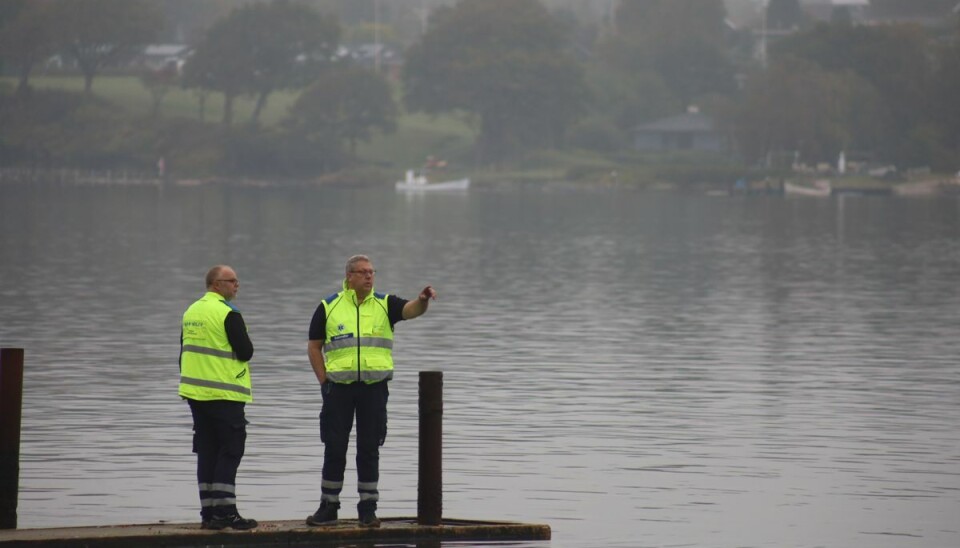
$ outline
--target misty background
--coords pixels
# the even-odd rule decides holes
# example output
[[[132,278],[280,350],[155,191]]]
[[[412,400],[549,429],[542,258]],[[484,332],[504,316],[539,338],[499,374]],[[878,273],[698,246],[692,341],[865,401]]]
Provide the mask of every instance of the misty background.
[[[960,377],[956,312],[960,303],[960,210],[955,175],[960,166],[960,21],[953,0],[715,1],[354,0],[251,2],[220,0],[1,0],[0,10],[0,345],[26,349],[18,522],[26,528],[198,521],[189,411],[176,395],[179,321],[212,264],[230,263],[242,281],[238,300],[255,346],[248,446],[238,479],[240,511],[257,520],[301,520],[318,505],[322,449],[316,424],[321,398],[305,353],[308,322],[319,301],[340,287],[346,257],[365,252],[378,270],[376,289],[409,298],[430,282],[440,294],[426,316],[398,326],[388,440],[382,451],[381,517],[415,515],[417,478],[417,371],[444,372],[444,516],[550,524],[554,540],[517,544],[518,548],[685,546],[932,548],[960,545]],[[471,177],[467,192],[402,193],[391,187],[405,170],[421,168],[433,179]],[[815,191],[824,179],[834,186],[812,197],[784,192],[787,181]],[[351,463],[343,496],[348,510],[356,493]],[[894,193],[918,182],[931,192]]]
[[[861,175],[884,166],[903,176],[911,170],[953,175],[960,166],[960,50],[957,3],[947,0],[804,0],[546,1],[315,0],[300,2],[57,0],[9,0],[0,8],[0,59],[5,76],[0,83],[0,165],[12,168],[128,169],[151,174],[164,157],[164,175],[179,179],[246,177],[365,184],[392,182],[406,169],[440,165],[448,174],[500,179],[572,180],[594,183],[730,183],[739,178],[777,177],[836,163],[841,153]]]

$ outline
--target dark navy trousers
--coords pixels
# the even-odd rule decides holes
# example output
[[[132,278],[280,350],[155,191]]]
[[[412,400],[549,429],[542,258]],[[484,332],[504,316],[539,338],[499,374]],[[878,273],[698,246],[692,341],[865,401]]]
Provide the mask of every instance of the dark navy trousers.
[[[355,417],[357,429],[356,463],[358,477],[359,511],[376,510],[379,494],[378,490],[379,468],[379,447],[383,445],[387,432],[387,402],[389,394],[386,380],[372,384],[358,382],[347,384],[328,382],[321,386],[323,402],[320,418],[321,439],[324,444],[324,457],[321,500],[339,505],[339,497],[343,484],[349,438]]]
[[[207,520],[217,516],[227,516],[237,513],[235,484],[237,471],[245,450],[246,432],[247,423],[244,412],[245,403],[223,400],[201,401],[188,399],[194,423],[193,452],[197,453],[197,477],[201,508],[201,518]]]

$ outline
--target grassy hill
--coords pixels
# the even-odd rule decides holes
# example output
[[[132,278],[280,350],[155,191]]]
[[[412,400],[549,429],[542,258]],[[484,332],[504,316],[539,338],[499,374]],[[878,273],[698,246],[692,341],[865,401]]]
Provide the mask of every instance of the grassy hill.
[[[469,162],[475,134],[462,116],[431,116],[404,113],[399,117],[397,132],[388,135],[376,134],[370,142],[358,144],[357,155],[361,161],[384,168],[402,170],[421,165],[429,154],[455,165]],[[135,76],[98,76],[93,83],[93,93],[121,109],[124,115],[136,119],[149,117],[152,107],[152,97]],[[223,95],[218,93],[208,93],[202,110],[199,96],[195,91],[176,88],[167,93],[162,100],[160,114],[162,118],[181,118],[204,121],[216,125],[222,119]],[[268,102],[260,117],[261,124],[267,126],[276,125],[284,118],[297,96],[296,92],[280,91],[270,95]],[[31,86],[40,89],[57,89],[78,92],[83,90],[83,79],[78,76],[33,76]],[[254,107],[254,100],[250,97],[240,97],[234,103],[234,125],[241,125],[249,121]],[[13,78],[0,78],[0,92],[11,92],[17,83]]]
[[[686,153],[644,153],[621,151],[606,154],[582,150],[532,151],[508,165],[478,168],[474,157],[475,121],[463,113],[438,116],[402,113],[397,121],[397,131],[391,134],[375,134],[369,143],[359,143],[357,150],[358,165],[343,173],[330,174],[331,179],[350,183],[358,179],[369,181],[389,181],[399,179],[405,170],[422,166],[429,155],[449,165],[445,177],[470,176],[476,183],[566,181],[606,184],[650,185],[660,183],[692,185],[708,182],[726,184],[743,175],[743,169],[725,160]],[[112,145],[121,158],[148,169],[155,164],[157,150],[171,150],[183,178],[217,175],[210,167],[223,164],[222,152],[214,144],[224,138],[218,131],[224,100],[220,93],[208,93],[201,111],[200,96],[194,91],[174,88],[164,96],[160,111],[161,121],[177,121],[172,124],[154,124],[151,118],[152,96],[137,77],[103,75],[94,80],[92,92],[104,105],[96,116],[101,121],[98,135],[81,132],[82,138]],[[297,92],[276,92],[271,94],[260,118],[261,128],[277,125],[284,119],[297,96]],[[30,80],[34,88],[81,92],[83,85],[82,77],[38,75]],[[233,159],[245,162],[247,173],[269,165],[258,158],[263,144],[251,140]],[[249,122],[254,106],[253,97],[239,97],[234,104],[234,127],[239,128]],[[105,119],[115,116],[141,131],[126,130],[129,136],[113,129],[115,121]],[[12,78],[0,78],[0,94],[12,92],[16,84]],[[163,133],[155,137],[153,127]],[[111,161],[107,156],[102,163]]]

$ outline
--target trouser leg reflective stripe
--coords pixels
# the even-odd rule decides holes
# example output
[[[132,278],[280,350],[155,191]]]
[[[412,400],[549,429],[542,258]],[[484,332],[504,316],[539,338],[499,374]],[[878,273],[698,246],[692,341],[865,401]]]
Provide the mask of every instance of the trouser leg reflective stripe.
[[[324,478],[321,483],[321,501],[325,501],[329,503],[334,503],[339,505],[339,496],[342,490],[343,482],[331,481]]]
[[[197,454],[197,479],[201,510],[201,518],[206,520],[212,517],[213,496],[211,490],[216,462],[217,448],[215,430],[213,423],[207,416],[199,402],[188,400],[194,423],[193,452]]]
[[[229,515],[237,512],[235,483],[237,471],[245,450],[246,422],[243,403],[227,401],[200,401],[188,400],[194,419],[194,450],[198,457],[197,476],[201,507],[201,517],[206,520],[216,515]]]
[[[204,509],[208,509],[213,511],[213,513],[224,513],[228,514],[236,510],[236,502],[235,485],[219,483],[200,483],[199,488],[201,500],[202,514]]]
[[[386,424],[387,381],[360,386],[357,407],[357,450],[356,459],[358,475],[359,510],[375,510],[379,499],[378,485],[379,473],[379,447],[385,436]]]
[[[367,508],[376,509],[376,504],[379,499],[378,482],[358,482],[359,503],[357,507],[363,509]]]
[[[321,438],[324,444],[324,459],[321,488],[321,500],[339,504],[339,495],[342,490],[349,437],[353,424],[356,401],[356,386],[329,382],[322,386],[321,391],[323,402],[320,417]]]

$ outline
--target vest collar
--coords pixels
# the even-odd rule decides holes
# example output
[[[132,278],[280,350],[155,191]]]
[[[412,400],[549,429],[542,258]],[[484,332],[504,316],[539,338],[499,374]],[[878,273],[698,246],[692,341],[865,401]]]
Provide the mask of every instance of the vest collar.
[[[239,310],[233,303],[229,301],[222,295],[215,292],[207,291],[201,300],[206,301],[221,302],[231,309],[235,311],[239,312]]]
[[[202,300],[215,300],[227,302],[223,296],[218,293],[211,291],[207,291],[204,296]]]
[[[349,299],[355,306],[357,303],[357,295],[355,290],[347,287],[347,282],[346,277],[342,283],[342,292],[343,298]],[[364,300],[365,302],[375,295],[375,287],[372,287],[370,292]]]

